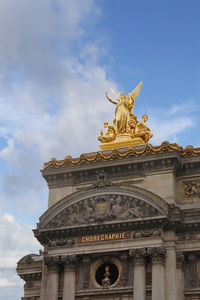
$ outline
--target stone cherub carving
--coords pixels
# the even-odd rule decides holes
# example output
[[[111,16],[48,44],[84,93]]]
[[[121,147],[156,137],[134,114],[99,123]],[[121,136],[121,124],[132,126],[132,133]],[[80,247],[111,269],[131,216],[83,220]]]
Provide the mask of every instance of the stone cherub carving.
[[[143,115],[142,121],[137,121],[137,116],[133,114],[133,110],[135,105],[135,101],[139,94],[142,85],[141,81],[138,86],[127,96],[122,92],[119,98],[113,90],[112,90],[115,96],[117,101],[115,101],[109,97],[106,91],[106,98],[112,103],[116,105],[115,114],[115,118],[113,121],[113,125],[110,125],[108,122],[104,122],[104,127],[108,129],[104,135],[102,130],[100,134],[97,139],[103,144],[99,146],[102,150],[111,149],[122,146],[146,144],[153,135],[146,123],[148,119],[147,115]]]

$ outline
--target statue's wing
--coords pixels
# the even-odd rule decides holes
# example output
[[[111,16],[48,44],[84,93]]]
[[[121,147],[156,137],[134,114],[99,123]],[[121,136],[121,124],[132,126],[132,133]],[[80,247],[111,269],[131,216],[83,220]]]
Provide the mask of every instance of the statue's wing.
[[[131,94],[135,100],[138,96],[141,88],[141,87],[143,83],[142,80],[137,86],[131,93]]]

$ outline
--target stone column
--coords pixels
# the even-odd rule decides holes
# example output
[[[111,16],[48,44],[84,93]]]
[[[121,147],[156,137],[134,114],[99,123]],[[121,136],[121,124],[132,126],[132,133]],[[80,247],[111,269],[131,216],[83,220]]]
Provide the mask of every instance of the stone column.
[[[46,257],[45,259],[45,263],[47,266],[47,281],[46,296],[46,300],[57,300],[58,298],[59,279],[58,266],[58,258],[56,257]]]
[[[150,249],[150,252],[152,256],[152,300],[165,300],[165,294],[164,275],[164,269],[165,253],[165,249],[161,247],[160,248],[156,248]]]
[[[63,292],[63,300],[75,300],[75,281],[77,262],[78,264],[77,256],[73,255],[71,256],[67,256],[62,258],[62,260],[64,263],[64,275]]]
[[[183,300],[184,298],[184,256],[183,252],[177,252],[176,255],[176,259],[177,275],[177,300]]]
[[[130,251],[130,256],[133,256],[134,270],[134,279],[133,288],[134,288],[133,292],[133,296],[134,300],[146,300],[146,283],[145,264],[145,256],[146,252],[145,249],[135,249],[137,250]]]
[[[165,300],[176,300],[177,291],[176,280],[176,253],[175,248],[174,246],[170,246],[172,247],[166,249],[165,271]]]

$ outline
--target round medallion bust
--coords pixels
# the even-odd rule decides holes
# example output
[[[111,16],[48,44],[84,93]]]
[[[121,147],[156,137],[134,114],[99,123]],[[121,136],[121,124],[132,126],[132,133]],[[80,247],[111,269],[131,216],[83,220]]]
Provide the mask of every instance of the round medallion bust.
[[[104,257],[102,258],[97,260],[93,265],[91,269],[91,278],[93,283],[95,287],[100,288],[106,288],[118,286],[117,285],[120,279],[121,273],[121,264],[118,259],[111,257]]]

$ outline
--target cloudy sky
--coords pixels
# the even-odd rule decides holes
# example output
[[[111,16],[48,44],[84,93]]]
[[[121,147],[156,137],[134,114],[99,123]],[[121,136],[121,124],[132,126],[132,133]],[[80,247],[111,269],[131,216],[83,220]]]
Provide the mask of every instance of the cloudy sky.
[[[103,121],[112,121],[114,114],[114,107],[105,99],[105,90],[111,95],[111,87],[118,92],[130,92],[140,81],[144,82],[134,110],[139,119],[146,112],[149,117],[149,125],[154,134],[151,144],[158,145],[165,140],[178,143],[184,146],[190,144],[196,147],[200,146],[199,126],[200,102],[200,0],[194,0],[68,0],[0,0],[0,175],[0,300],[17,300],[23,295],[23,283],[15,273],[16,262],[23,256],[29,253],[37,253],[41,247],[33,237],[32,230],[47,207],[48,191],[40,172],[44,162],[53,157],[63,159],[67,154],[76,157],[83,153],[98,150],[98,142],[96,138],[103,127]]]

